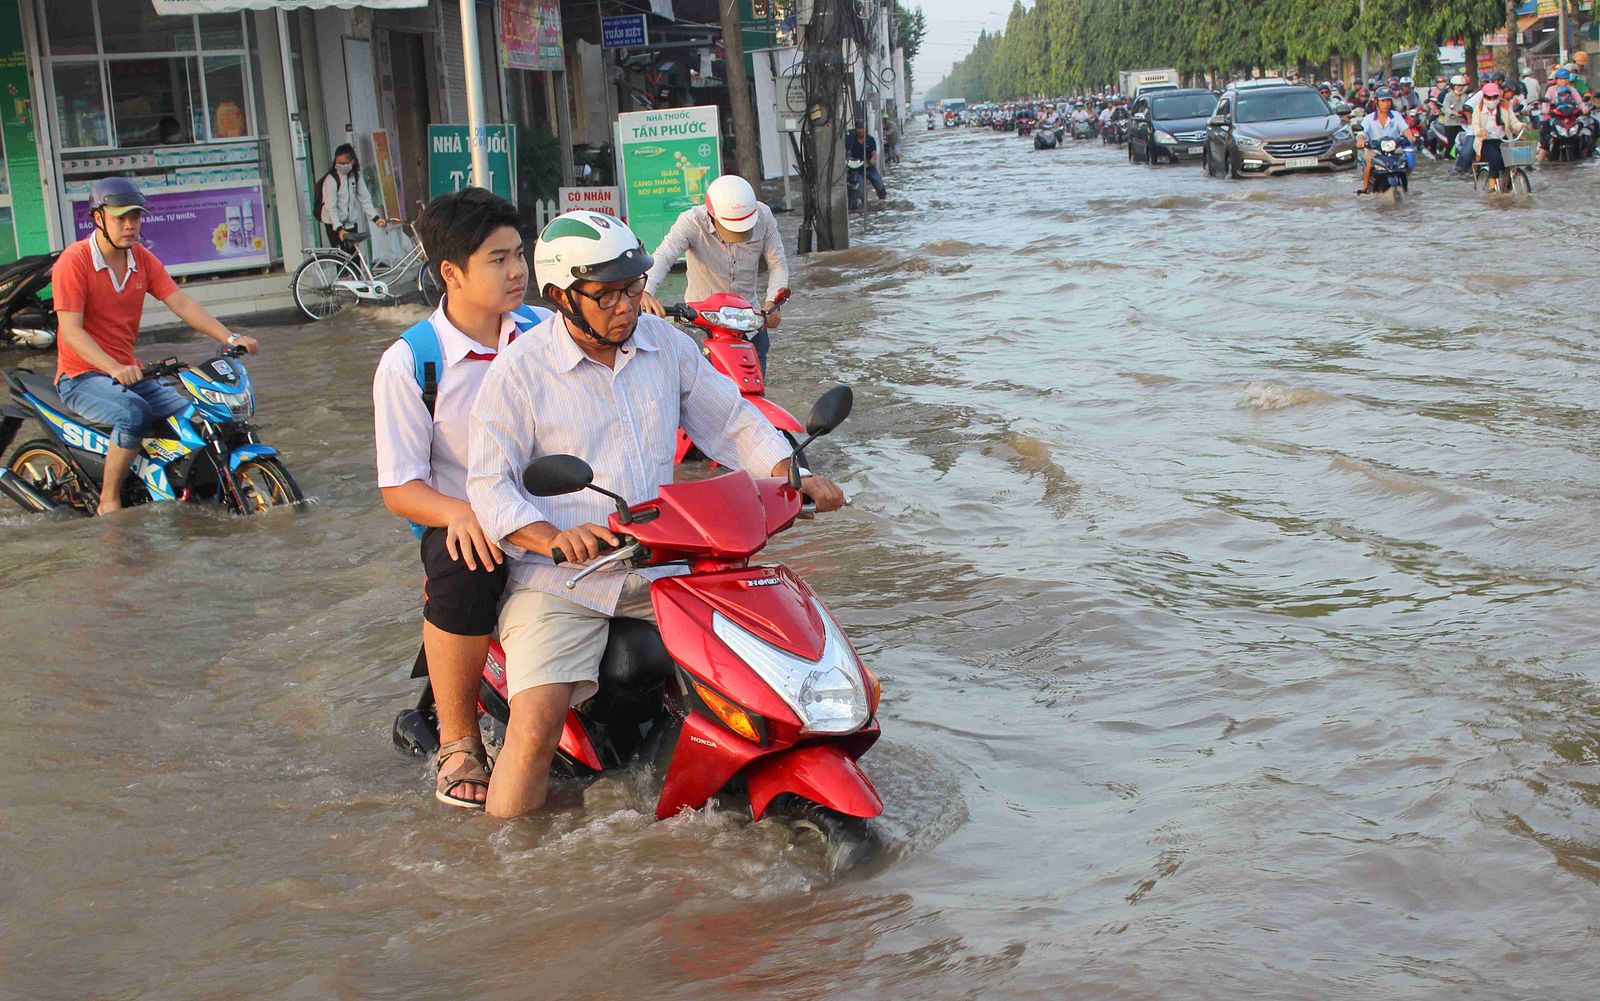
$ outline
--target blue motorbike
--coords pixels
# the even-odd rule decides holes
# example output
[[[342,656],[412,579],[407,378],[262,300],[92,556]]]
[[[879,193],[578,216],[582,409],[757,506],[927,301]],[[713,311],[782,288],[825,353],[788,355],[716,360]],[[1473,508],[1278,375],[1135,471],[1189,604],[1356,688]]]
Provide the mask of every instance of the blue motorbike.
[[[237,360],[245,350],[235,346],[206,361],[190,364],[171,358],[143,367],[144,377],[175,378],[192,401],[184,410],[148,430],[123,490],[123,505],[173,501],[211,503],[241,515],[304,502],[303,494],[272,446],[260,442],[250,421],[256,409],[247,369]],[[48,436],[19,444],[9,463],[0,470],[0,491],[28,511],[72,509],[91,515],[96,509],[112,429],[80,418],[60,398],[50,377],[22,367],[5,372],[14,403],[0,408],[0,456],[6,451],[27,419],[37,420]]]
[[[1404,193],[1408,193],[1412,153],[1408,153],[1409,147],[1391,136],[1385,136],[1369,149],[1372,160],[1372,168],[1367,192],[1396,204],[1401,201]]]

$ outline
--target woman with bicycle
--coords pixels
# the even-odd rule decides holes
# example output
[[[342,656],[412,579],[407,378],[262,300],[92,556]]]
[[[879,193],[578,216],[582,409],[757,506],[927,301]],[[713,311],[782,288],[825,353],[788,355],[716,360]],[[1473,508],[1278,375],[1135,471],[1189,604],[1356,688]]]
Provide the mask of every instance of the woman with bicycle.
[[[369,190],[364,181],[354,149],[350,144],[341,144],[335,151],[333,164],[319,182],[314,215],[324,224],[330,243],[348,253],[355,253],[355,241],[360,238],[360,225],[363,217],[382,229],[386,224],[385,218],[376,210]]]
[[[1490,190],[1510,190],[1501,146],[1503,142],[1514,139],[1525,127],[1510,106],[1498,84],[1492,82],[1485,85],[1481,92],[1481,98],[1473,114],[1471,128],[1476,141],[1479,159],[1488,164],[1491,179]]]

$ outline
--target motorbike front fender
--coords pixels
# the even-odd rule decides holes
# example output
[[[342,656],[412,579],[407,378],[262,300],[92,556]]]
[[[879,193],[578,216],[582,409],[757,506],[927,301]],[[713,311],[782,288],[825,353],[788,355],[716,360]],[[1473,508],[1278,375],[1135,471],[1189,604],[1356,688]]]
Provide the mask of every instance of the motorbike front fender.
[[[243,462],[260,457],[275,455],[279,454],[275,448],[264,444],[247,444],[239,447],[230,454],[228,463],[230,471],[236,471]]]
[[[863,818],[874,818],[883,812],[883,802],[873,785],[846,748],[834,743],[812,743],[755,759],[743,770],[754,819],[759,820],[775,797],[784,793],[791,793],[843,814]]]
[[[804,427],[798,420],[782,407],[764,397],[747,397],[777,429],[797,434],[804,433]]]

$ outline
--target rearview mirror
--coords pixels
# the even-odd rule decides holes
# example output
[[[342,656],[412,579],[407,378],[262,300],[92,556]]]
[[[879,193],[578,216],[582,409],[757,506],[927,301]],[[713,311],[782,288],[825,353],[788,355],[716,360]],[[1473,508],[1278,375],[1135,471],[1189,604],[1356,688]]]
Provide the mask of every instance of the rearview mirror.
[[[1207,124],[1211,127],[1225,127],[1228,123],[1226,117],[1222,115],[1213,115],[1208,120]]]
[[[837,385],[824,393],[815,404],[808,418],[807,431],[811,437],[819,437],[829,433],[840,425],[850,414],[853,404],[853,393],[850,387],[843,385]]]
[[[576,492],[591,485],[594,473],[587,462],[575,456],[563,454],[555,454],[539,457],[524,468],[522,479],[525,489],[534,496],[545,497],[562,495]]]
[[[1144,111],[1139,111],[1132,115],[1133,120],[1141,122],[1144,122],[1148,121],[1148,114]]]
[[[774,308],[781,307],[791,296],[791,289],[785,287],[780,289],[773,300]]]

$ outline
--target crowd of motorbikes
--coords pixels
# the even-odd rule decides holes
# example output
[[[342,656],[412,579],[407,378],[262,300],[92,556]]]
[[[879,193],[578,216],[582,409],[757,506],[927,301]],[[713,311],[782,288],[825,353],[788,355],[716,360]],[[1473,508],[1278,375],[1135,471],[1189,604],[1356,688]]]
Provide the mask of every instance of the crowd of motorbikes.
[[[1053,149],[1066,140],[1099,140],[1111,146],[1128,142],[1131,102],[1128,97],[1109,91],[1050,100],[977,104],[960,113],[955,124],[1034,138],[1035,149]],[[1600,148],[1600,100],[1585,104],[1576,90],[1555,85],[1549,93],[1526,95],[1515,81],[1507,86],[1516,112],[1527,128],[1504,149],[1509,176],[1499,189],[1532,192],[1527,173],[1536,159],[1548,164],[1588,161]],[[1418,154],[1450,163],[1457,159],[1465,126],[1446,124],[1441,104],[1448,84],[1441,78],[1439,85],[1394,108],[1405,119],[1407,136],[1402,140],[1385,139],[1367,145],[1363,153],[1374,166],[1362,193],[1376,193],[1397,200],[1408,190]],[[1364,116],[1376,108],[1375,91],[1357,87],[1347,100],[1341,84],[1323,84],[1319,88],[1331,111],[1359,133]],[[1390,85],[1411,95],[1411,80],[1394,79]],[[1480,161],[1474,169],[1475,179],[1486,179],[1485,165]],[[1496,189],[1495,179],[1487,179],[1488,187]]]

